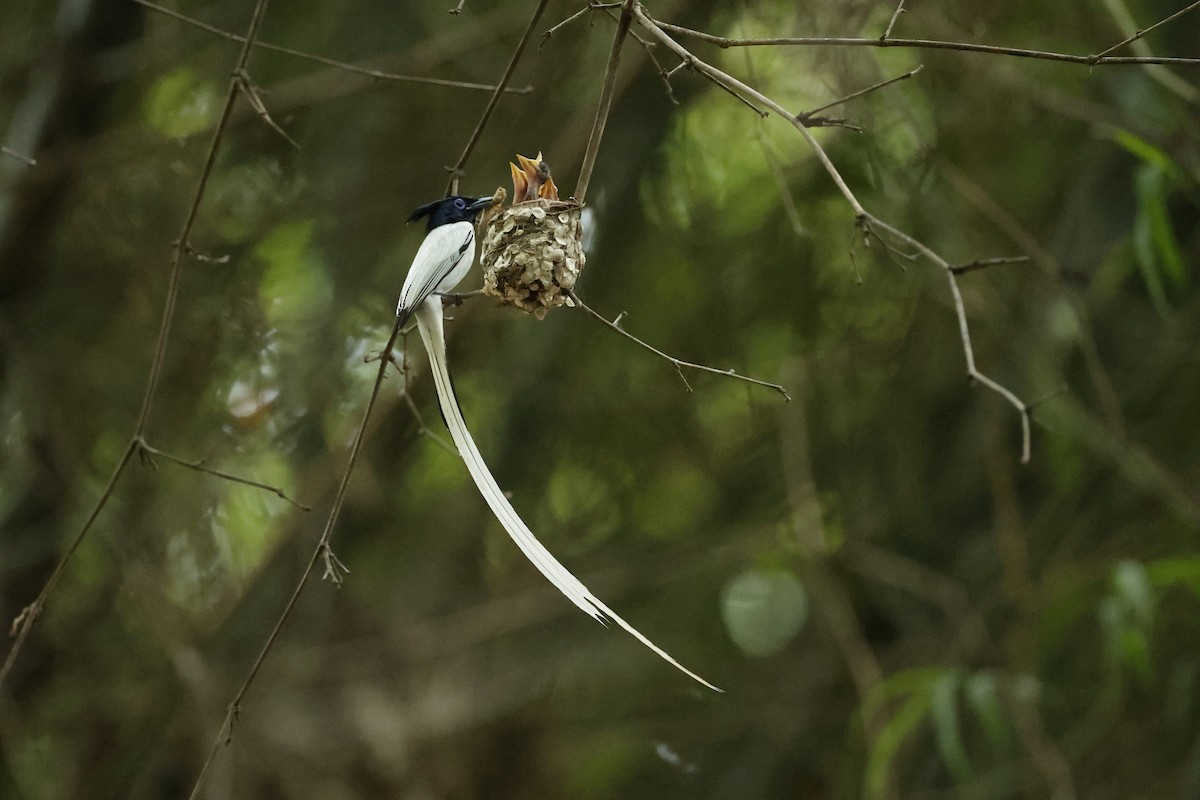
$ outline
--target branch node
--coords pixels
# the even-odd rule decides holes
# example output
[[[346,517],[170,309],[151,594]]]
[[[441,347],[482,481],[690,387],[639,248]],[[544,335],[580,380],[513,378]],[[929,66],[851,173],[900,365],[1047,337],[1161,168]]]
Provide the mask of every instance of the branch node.
[[[343,582],[344,576],[349,574],[349,570],[336,556],[327,542],[321,542],[322,557],[325,565],[325,569],[322,579],[331,581],[336,586],[340,588]]]
[[[240,704],[236,701],[229,704],[227,712],[228,716],[228,726],[224,743],[227,746],[232,743],[234,727],[236,723],[240,721]]]
[[[9,635],[10,638],[16,637],[20,631],[22,627],[32,627],[36,621],[41,612],[42,607],[41,600],[39,599],[23,608],[19,614],[13,619],[10,626]]]

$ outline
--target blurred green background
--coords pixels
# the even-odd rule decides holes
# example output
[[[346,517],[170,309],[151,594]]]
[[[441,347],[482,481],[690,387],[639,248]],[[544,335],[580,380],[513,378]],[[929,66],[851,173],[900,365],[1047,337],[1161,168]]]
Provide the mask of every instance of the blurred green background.
[[[203,798],[1200,798],[1200,280],[1199,67],[1086,66],[904,48],[720,48],[683,40],[696,53],[799,112],[923,64],[918,76],[827,112],[863,127],[815,132],[867,208],[955,261],[1024,254],[1031,260],[961,277],[979,368],[1036,405],[1032,463],[1019,465],[1019,416],[997,395],[969,386],[945,275],[856,238],[853,214],[793,127],[755,113],[687,69],[670,78],[675,103],[642,46],[629,40],[589,197],[589,260],[578,291],[596,309],[670,354],[786,384],[794,399],[716,376],[689,373],[690,394],[670,366],[569,308],[539,321],[479,298],[448,312],[449,356],[466,417],[492,469],[539,538],[609,605],[728,695],[704,691],[623,634],[587,620],[534,571],[491,516],[458,459],[421,434],[394,374],[384,390],[333,543],[351,573],[343,587],[313,582],[244,701],[232,744],[219,752]],[[157,469],[134,461],[61,581],[0,694],[0,798],[184,798],[232,697],[289,596],[319,536],[376,368],[362,358],[386,338],[400,285],[424,230],[402,222],[412,208],[438,196],[489,95],[483,91],[382,81],[259,49],[249,72],[295,149],[239,101],[192,235],[167,362],[146,438],[164,451],[282,487],[313,511],[158,460]],[[153,352],[174,240],[191,201],[240,45],[123,0],[8,0],[0,6],[0,143],[38,160],[0,159],[0,617],[8,621],[33,599],[97,500],[133,429]],[[529,0],[469,0],[455,17],[449,0],[293,0],[268,6],[262,40],[381,70],[488,84],[499,78],[536,4]],[[498,109],[462,179],[469,195],[504,186],[513,154],[544,151],[566,195],[575,185],[615,25],[599,12],[531,45]],[[892,34],[1094,53],[1182,7],[1182,0],[968,3],[913,3]],[[662,3],[649,6],[656,17],[728,36],[880,35],[895,6],[889,1]],[[244,33],[254,4],[232,0],[167,0],[170,8],[230,32]],[[1154,31],[1139,48],[1161,55],[1200,55],[1200,11]],[[414,335],[412,396],[434,433],[444,433]],[[539,33],[583,6],[552,0]]]

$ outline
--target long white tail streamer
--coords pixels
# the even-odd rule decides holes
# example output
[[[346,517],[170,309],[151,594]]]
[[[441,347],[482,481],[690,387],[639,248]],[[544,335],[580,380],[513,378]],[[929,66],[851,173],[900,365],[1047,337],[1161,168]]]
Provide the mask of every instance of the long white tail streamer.
[[[544,576],[581,610],[602,623],[611,620],[669,663],[696,681],[717,692],[724,692],[685,667],[626,621],[595,596],[544,547],[524,523],[497,484],[468,431],[451,382],[446,357],[441,298],[435,295],[425,300],[416,312],[418,327],[429,357],[431,369],[444,418],[452,438],[475,483],[493,512],[515,543]]]

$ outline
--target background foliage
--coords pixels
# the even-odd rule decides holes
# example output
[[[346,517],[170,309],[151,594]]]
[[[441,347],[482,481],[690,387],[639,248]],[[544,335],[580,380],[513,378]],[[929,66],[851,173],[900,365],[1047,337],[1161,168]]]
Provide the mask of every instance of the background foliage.
[[[311,585],[252,689],[204,797],[831,797],[1200,797],[1200,462],[1198,68],[1094,67],[950,52],[831,47],[693,51],[800,112],[922,64],[918,76],[830,111],[864,128],[816,133],[866,206],[955,261],[1022,253],[1032,260],[962,277],[980,367],[1036,405],[1032,464],[1019,466],[1018,416],[997,396],[969,388],[944,276],[855,240],[852,213],[791,126],[766,120],[685,69],[671,78],[676,106],[637,42],[629,42],[591,191],[589,262],[579,292],[595,308],[671,354],[785,383],[794,400],[742,383],[689,373],[690,395],[668,365],[567,309],[538,321],[478,299],[452,311],[449,357],[468,421],[492,467],[533,529],[598,595],[728,695],[702,691],[626,637],[591,623],[541,581],[491,517],[458,460],[422,434],[390,378],[333,543],[351,573],[344,586]],[[437,196],[488,95],[473,90],[384,82],[258,49],[249,71],[294,148],[240,102],[198,216],[164,375],[146,438],[167,452],[279,486],[315,510],[165,463],[132,465],[62,580],[0,696],[0,797],[176,797],[187,794],[228,703],[280,611],[317,539],[374,373],[362,357],[385,340],[396,296],[423,230],[400,223],[411,208]],[[238,45],[131,3],[17,0],[0,8],[0,141],[39,163],[0,157],[0,613],[8,620],[33,598],[98,497],[136,417],[153,349],[173,238],[192,197]],[[469,0],[458,17],[438,3],[296,1],[268,7],[263,40],[380,69],[490,84],[502,73],[534,4],[515,0]],[[462,181],[469,194],[507,183],[507,159],[542,149],[569,192],[586,142],[614,25],[599,14],[575,21],[526,55],[513,81],[534,91],[504,97]],[[1172,0],[913,4],[894,34],[1094,53],[1181,6]],[[690,4],[666,1],[649,8],[656,17],[730,36],[879,35],[895,7],[888,2]],[[230,0],[179,0],[169,6],[227,31],[244,32],[251,6]],[[1191,14],[1155,31],[1144,44],[1160,55],[1197,55],[1200,18]],[[435,433],[441,424],[416,345],[412,397]],[[541,30],[580,8],[555,0]]]

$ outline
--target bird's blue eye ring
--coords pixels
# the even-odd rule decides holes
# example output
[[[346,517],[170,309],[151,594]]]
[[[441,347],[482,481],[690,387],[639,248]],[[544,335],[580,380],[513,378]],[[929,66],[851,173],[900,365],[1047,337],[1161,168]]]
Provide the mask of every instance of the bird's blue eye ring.
[[[460,197],[454,200],[454,205],[457,209],[461,210],[466,207],[466,203],[464,199]]]

